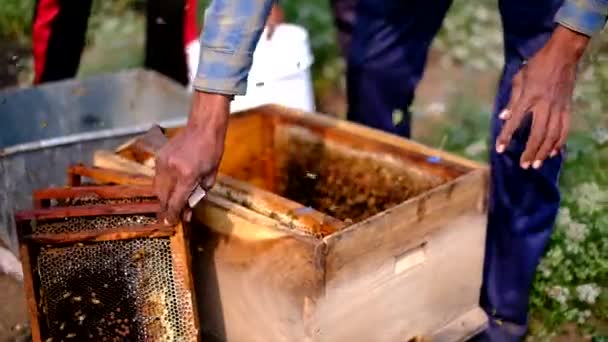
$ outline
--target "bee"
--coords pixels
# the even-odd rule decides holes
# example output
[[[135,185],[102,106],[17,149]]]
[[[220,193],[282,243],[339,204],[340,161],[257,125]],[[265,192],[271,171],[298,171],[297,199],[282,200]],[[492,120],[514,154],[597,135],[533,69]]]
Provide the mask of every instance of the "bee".
[[[145,257],[146,253],[145,248],[141,247],[143,248],[138,249],[132,256],[132,260],[135,262],[142,260]]]

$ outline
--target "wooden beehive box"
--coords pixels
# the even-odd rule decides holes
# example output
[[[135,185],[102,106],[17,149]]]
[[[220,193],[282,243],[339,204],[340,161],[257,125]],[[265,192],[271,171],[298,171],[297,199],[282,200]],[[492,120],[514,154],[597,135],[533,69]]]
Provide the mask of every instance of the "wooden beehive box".
[[[225,151],[217,184],[205,202],[194,210],[198,225],[190,237],[201,330],[209,340],[245,342],[294,341],[407,341],[418,336],[443,342],[463,340],[483,328],[487,318],[478,305],[485,243],[487,171],[484,166],[392,135],[328,117],[298,112],[275,106],[265,106],[231,116]]]

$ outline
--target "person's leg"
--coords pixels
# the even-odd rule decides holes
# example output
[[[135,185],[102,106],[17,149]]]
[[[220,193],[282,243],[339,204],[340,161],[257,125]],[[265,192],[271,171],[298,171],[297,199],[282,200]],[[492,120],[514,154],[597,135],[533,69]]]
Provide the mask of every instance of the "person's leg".
[[[85,42],[87,23],[91,8],[91,0],[37,0],[32,25],[32,44],[35,76],[34,83],[38,84],[44,82],[55,81],[74,77],[77,72]]]
[[[520,157],[525,147],[530,128],[530,119],[514,136],[505,153],[499,154],[492,148],[490,157],[491,169],[491,186],[484,277],[482,289],[481,304],[490,317],[490,328],[486,334],[494,341],[518,341],[527,331],[527,315],[531,286],[536,268],[544,252],[552,230],[559,206],[560,197],[557,182],[563,156],[558,156],[546,161],[540,170],[522,170],[519,165]],[[494,108],[492,127],[492,146],[503,125],[497,114],[508,104],[511,91],[511,80],[521,67],[523,61],[529,59],[547,42],[555,25],[553,19],[563,0],[528,1],[524,0],[501,0],[499,4],[503,23],[505,44],[505,63]]]
[[[186,14],[190,9],[186,7],[186,0],[148,0],[147,7],[146,43],[145,62],[146,68],[156,71],[184,85],[188,84],[188,69],[186,59],[186,53],[184,45],[186,38],[186,31],[183,25],[190,22]]]
[[[356,18],[356,8],[358,0],[331,0],[330,3],[334,19],[334,25],[337,30],[338,46],[339,44],[341,52],[344,57],[349,55],[350,46]]]
[[[424,0],[396,1],[392,0],[359,0],[354,31],[348,59],[347,77],[348,105],[348,119],[369,126],[406,137],[410,136],[410,118],[409,107],[413,100],[415,89],[423,73],[429,47],[440,26],[445,15],[451,4],[451,0],[428,1]],[[398,122],[394,120],[393,112],[400,112],[402,117]]]

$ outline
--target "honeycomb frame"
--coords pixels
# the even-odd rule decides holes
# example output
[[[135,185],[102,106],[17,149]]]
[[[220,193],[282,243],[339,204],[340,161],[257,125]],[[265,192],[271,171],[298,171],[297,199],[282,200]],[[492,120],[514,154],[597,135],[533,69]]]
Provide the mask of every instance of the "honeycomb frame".
[[[150,186],[105,186],[100,186],[41,189],[33,194],[34,210],[17,213],[16,217],[28,307],[32,328],[33,341],[85,340],[106,341],[199,341],[198,325],[187,243],[184,237],[185,226],[164,227],[156,223],[157,202]],[[118,293],[126,288],[129,295],[117,295],[121,300],[113,300],[112,290]],[[121,305],[109,304],[113,301]],[[65,267],[57,267],[63,263]]]

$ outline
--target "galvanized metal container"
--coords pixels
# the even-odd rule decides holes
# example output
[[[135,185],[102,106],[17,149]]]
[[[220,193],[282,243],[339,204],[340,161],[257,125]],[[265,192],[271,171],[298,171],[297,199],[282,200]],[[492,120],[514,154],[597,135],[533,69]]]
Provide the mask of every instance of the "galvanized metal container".
[[[31,194],[33,190],[51,186],[60,186],[66,183],[65,169],[71,164],[79,162],[90,162],[95,149],[114,148],[127,138],[149,129],[152,124],[159,123],[165,127],[171,127],[184,123],[190,103],[188,91],[180,85],[157,73],[141,70],[129,71],[77,80],[62,81],[25,89],[9,89],[0,92],[0,238],[15,254],[17,250],[14,216],[15,211],[30,208],[32,203]]]

